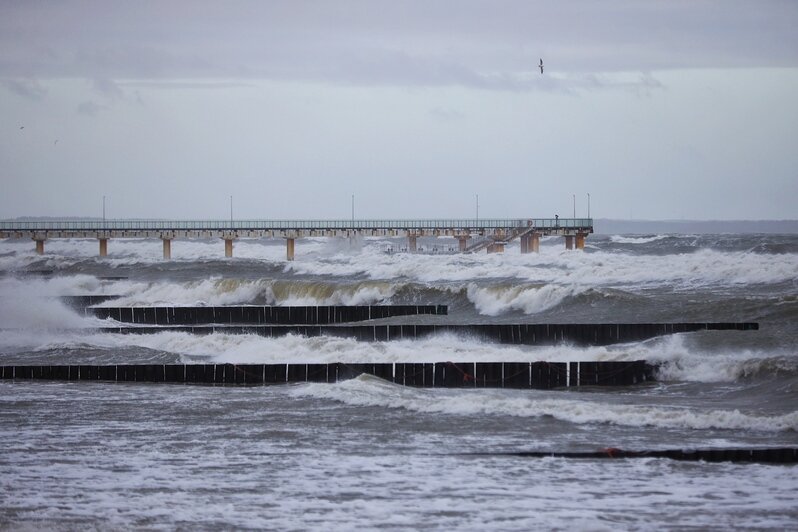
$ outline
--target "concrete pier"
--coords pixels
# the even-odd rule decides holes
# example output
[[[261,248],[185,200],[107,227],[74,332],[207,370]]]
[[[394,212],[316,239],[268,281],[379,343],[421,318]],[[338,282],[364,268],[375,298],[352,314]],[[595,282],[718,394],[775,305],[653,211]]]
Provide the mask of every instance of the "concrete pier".
[[[44,245],[45,241],[43,240],[37,239],[36,241],[35,239],[36,250],[36,254],[41,255],[45,254],[44,253]]]
[[[572,235],[566,235],[565,238],[565,244],[566,250],[573,250],[574,248],[574,238],[576,238]]]
[[[286,238],[286,257],[288,261],[293,261],[295,254],[295,238]]]
[[[593,220],[589,218],[576,218],[570,219],[529,218],[525,219],[437,219],[415,220],[164,220],[106,220],[100,221],[84,220],[0,221],[0,238],[30,238],[36,242],[37,253],[43,253],[43,241],[55,238],[98,238],[102,249],[107,250],[107,240],[111,238],[180,239],[203,239],[220,238],[225,240],[225,257],[232,257],[232,241],[239,238],[278,238],[293,239],[309,237],[379,237],[384,238],[407,237],[409,252],[418,252],[417,239],[421,237],[435,238],[445,237],[458,239],[460,252],[482,250],[485,246],[468,246],[468,238],[507,243],[532,233],[522,245],[522,252],[536,252],[539,237],[556,235],[574,239],[579,235],[585,236],[593,232]]]
[[[171,259],[171,239],[165,238],[162,239],[163,249],[163,260],[167,260]]]
[[[580,250],[584,250],[585,242],[586,235],[583,233],[577,233],[575,237],[575,239],[576,249]]]
[[[107,256],[108,252],[107,249],[108,243],[108,239],[106,238],[99,238],[99,257],[103,257]]]

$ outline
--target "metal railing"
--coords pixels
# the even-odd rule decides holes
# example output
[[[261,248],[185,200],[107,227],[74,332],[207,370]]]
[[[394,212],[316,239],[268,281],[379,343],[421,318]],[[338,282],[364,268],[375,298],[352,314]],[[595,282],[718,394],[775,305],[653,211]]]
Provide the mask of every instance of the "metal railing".
[[[592,228],[593,220],[589,218],[538,218],[536,219],[448,219],[384,220],[180,220],[82,220],[10,221],[0,221],[0,231],[136,231],[213,230],[289,230],[384,229],[406,230],[411,229],[520,229],[533,227],[542,229],[565,228]]]

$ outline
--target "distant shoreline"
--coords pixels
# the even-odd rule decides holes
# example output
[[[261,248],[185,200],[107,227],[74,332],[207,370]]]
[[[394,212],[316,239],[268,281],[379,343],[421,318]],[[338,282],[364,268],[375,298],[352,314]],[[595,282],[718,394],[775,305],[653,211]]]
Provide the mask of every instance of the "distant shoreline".
[[[721,233],[750,234],[789,234],[798,233],[798,220],[672,220],[630,220],[608,219],[594,219],[594,233],[599,234],[660,234],[664,233],[687,234],[717,234]]]

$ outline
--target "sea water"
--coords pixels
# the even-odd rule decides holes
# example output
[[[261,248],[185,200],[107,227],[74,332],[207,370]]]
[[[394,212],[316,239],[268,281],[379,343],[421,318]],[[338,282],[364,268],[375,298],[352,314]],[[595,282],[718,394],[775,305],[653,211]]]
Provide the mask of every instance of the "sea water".
[[[522,255],[515,243],[503,254],[423,254],[385,253],[402,245],[389,239],[345,240],[305,239],[298,241],[295,262],[286,262],[283,241],[239,240],[232,259],[224,259],[221,241],[174,241],[171,261],[162,261],[159,240],[110,240],[108,257],[97,258],[97,240],[50,240],[39,257],[30,241],[0,241],[0,363],[20,364],[524,361],[648,360],[658,365],[658,382],[629,387],[570,390],[437,389],[404,388],[367,375],[342,383],[244,387],[133,383],[0,381],[0,525],[12,528],[106,528],[427,529],[508,529],[797,528],[798,520],[798,467],[791,465],[678,462],[664,459],[584,460],[521,458],[505,454],[520,451],[593,451],[611,447],[627,449],[798,446],[798,237],[773,235],[591,235],[583,252],[565,251],[561,239],[543,238],[540,253]],[[344,338],[265,337],[221,334],[198,336],[176,332],[137,336],[94,333],[93,328],[114,325],[63,305],[58,295],[109,294],[121,298],[103,305],[292,305],[447,304],[449,316],[391,318],[394,322],[507,323],[757,321],[760,331],[707,331],[602,347],[500,345],[463,335],[443,334],[422,339],[367,343]]]

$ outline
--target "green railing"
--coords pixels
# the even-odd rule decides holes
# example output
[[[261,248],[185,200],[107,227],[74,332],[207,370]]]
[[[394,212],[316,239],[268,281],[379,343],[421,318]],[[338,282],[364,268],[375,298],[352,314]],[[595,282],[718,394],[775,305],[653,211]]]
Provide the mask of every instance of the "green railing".
[[[144,231],[205,230],[288,230],[383,229],[405,230],[412,229],[513,229],[536,228],[546,229],[559,228],[592,228],[594,220],[587,218],[542,218],[538,219],[455,219],[379,220],[195,220],[148,220],[30,221],[0,221],[0,231]]]

